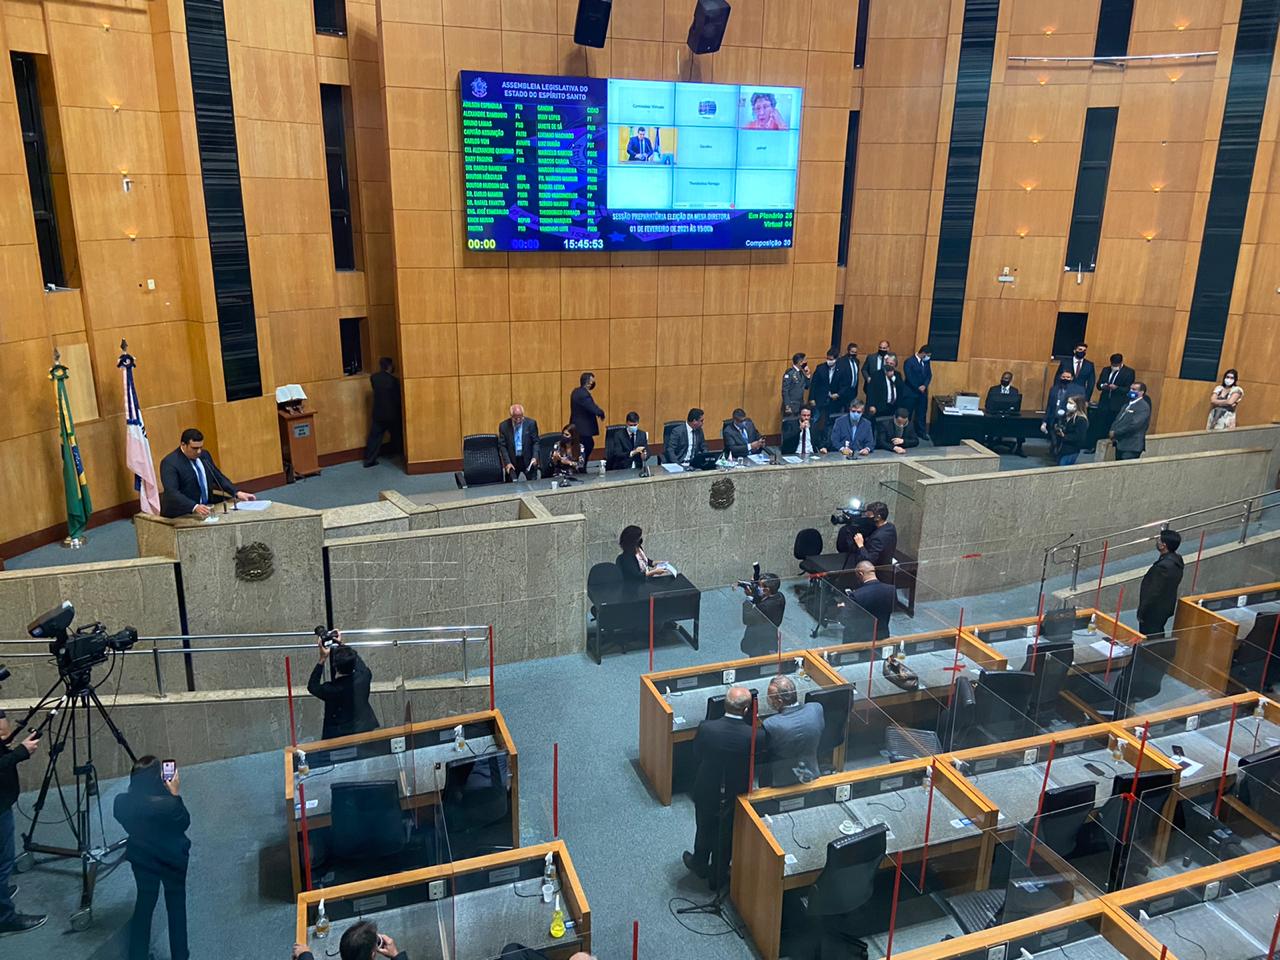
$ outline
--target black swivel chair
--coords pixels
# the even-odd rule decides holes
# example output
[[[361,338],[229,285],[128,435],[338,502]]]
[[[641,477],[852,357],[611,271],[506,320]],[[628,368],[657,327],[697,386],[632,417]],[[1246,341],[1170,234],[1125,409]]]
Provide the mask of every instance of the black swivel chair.
[[[609,611],[610,604],[620,599],[624,582],[616,562],[593,564],[588,572],[587,588],[588,598],[592,605],[590,613],[596,622],[593,652],[589,638],[589,652],[599,664],[604,645],[612,638],[624,645],[633,634],[633,630],[619,623],[620,618]]]
[[[399,789],[396,781],[336,782],[331,787],[331,820],[329,854],[335,860],[372,865],[397,858],[407,846],[407,825],[401,809]],[[362,871],[365,876],[396,872],[393,867],[375,868],[374,872]]]
[[[1062,641],[1053,641],[1028,644],[1026,660],[1020,670],[1034,674],[1034,680],[1029,710],[1031,719],[1039,724],[1052,717],[1056,710],[1057,704],[1072,667],[1074,656],[1074,642],[1070,639]]]
[[[1134,861],[1131,856],[1134,849],[1149,850],[1162,820],[1162,813],[1174,787],[1175,772],[1167,770],[1149,770],[1138,773],[1136,788],[1134,775],[1126,773],[1116,774],[1113,779],[1112,796],[1105,802],[1094,823],[1085,829],[1081,845],[1085,853],[1101,848],[1106,854],[1105,861],[1106,876],[1089,869],[1088,859],[1077,857],[1077,862],[1093,884],[1106,892],[1115,892],[1124,886],[1129,875],[1145,880],[1147,864],[1141,857]],[[1132,790],[1137,799],[1133,806],[1127,796]]]
[[[1118,671],[1113,671],[1108,681],[1103,674],[1080,674],[1070,677],[1067,688],[1080,699],[1091,706],[1100,717],[1109,721],[1122,719],[1130,714],[1134,705],[1157,695],[1176,651],[1176,637],[1157,639],[1147,639],[1135,645],[1127,663]]]
[[[793,546],[793,556],[799,563],[800,572],[812,578],[821,571],[813,559],[823,553],[824,543],[821,532],[815,528],[804,528],[797,533]],[[809,581],[796,588],[798,599],[803,603],[808,603],[819,589],[811,578]]]
[[[818,756],[823,775],[835,772],[832,765],[834,751],[847,742],[852,704],[852,687],[846,685],[811,691],[805,696],[805,703],[816,702],[824,709],[824,728],[818,744]]]
[[[662,449],[658,454],[659,463],[669,463],[665,453],[672,432],[678,427],[682,427],[686,421],[668,421],[664,423],[662,437]]]
[[[960,677],[957,681],[951,707],[940,710],[935,731],[915,729],[904,729],[892,724],[888,727],[885,734],[885,748],[891,762],[928,756],[965,747],[975,720],[976,705],[973,682],[967,677]]]
[[[817,924],[821,934],[820,955],[824,960],[838,958],[864,958],[868,955],[865,943],[856,937],[854,924],[861,910],[873,897],[877,871],[886,853],[888,828],[886,824],[877,824],[854,835],[841,837],[828,843],[826,863],[814,884],[800,899],[805,919]]]
[[[994,743],[1021,738],[1035,734],[1035,725],[1030,718],[1031,702],[1036,680],[1036,676],[1028,671],[982,671],[975,687],[975,735],[981,737],[981,743]]]
[[[512,808],[509,782],[504,769],[505,757],[490,756],[471,761],[455,762],[448,765],[442,799],[442,810],[448,834],[450,857],[455,861],[509,850],[512,839]]]
[[[725,716],[725,695],[716,695],[708,698],[704,721],[710,721]],[[756,712],[758,708],[758,696],[753,688],[751,705],[746,714],[745,720],[749,723],[754,725]]]
[[[1280,821],[1280,745],[1240,758],[1236,789],[1238,798],[1268,822],[1273,823]]]
[[[1213,814],[1210,806],[1203,806],[1190,798],[1179,801],[1174,821],[1175,826],[1181,825],[1184,829],[1185,840],[1182,851],[1182,865],[1184,869],[1191,866],[1193,862],[1200,865],[1211,865],[1241,856],[1248,852],[1239,836]]]
[[[1271,686],[1280,682],[1280,642],[1271,650],[1276,621],[1280,617],[1280,613],[1259,614],[1250,633],[1243,639],[1233,655],[1230,670],[1231,679],[1240,690],[1264,692]]]
[[[625,424],[606,425],[603,443],[603,450],[606,451],[606,457],[610,445],[610,441],[612,437],[621,433],[625,432],[626,428]]]
[[[480,434],[464,436],[462,450],[463,470],[454,474],[456,484],[459,488],[504,482],[504,474],[496,434]]]
[[[556,444],[561,438],[560,432],[556,431],[549,434],[540,435],[536,448],[540,476],[544,478],[551,477],[555,471],[551,461],[552,451]]]

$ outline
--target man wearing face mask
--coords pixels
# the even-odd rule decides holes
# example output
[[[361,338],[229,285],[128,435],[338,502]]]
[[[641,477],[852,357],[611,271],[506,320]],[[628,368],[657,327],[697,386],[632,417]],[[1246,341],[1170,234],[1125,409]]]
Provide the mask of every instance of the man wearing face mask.
[[[1067,406],[1068,399],[1076,399],[1078,407],[1083,407],[1085,395],[1080,387],[1073,382],[1073,376],[1070,370],[1059,371],[1058,383],[1051,389],[1046,405],[1045,418],[1041,426],[1041,432],[1049,437],[1051,454],[1054,459],[1058,458],[1060,436],[1055,428],[1068,413]]]
[[[1110,427],[1110,436],[1115,446],[1117,461],[1138,459],[1145,450],[1145,441],[1150,420],[1151,408],[1150,403],[1146,396],[1146,385],[1141,382],[1134,382],[1128,392],[1128,404],[1117,413]]]
[[[823,431],[829,429],[834,418],[840,415],[839,393],[838,386],[834,381],[838,354],[834,347],[826,352],[825,361],[819,365],[812,375],[809,391],[809,405],[813,412],[816,430]]]
[[[998,415],[1006,416],[1014,410],[1019,410],[1021,406],[1021,393],[1012,383],[1013,377],[1012,371],[1005,371],[1001,376],[1000,383],[989,388],[987,392],[984,409],[990,416],[994,408]],[[989,447],[992,443],[1005,442],[1005,438],[993,433],[985,438],[985,442]],[[1017,405],[1013,407],[998,408],[999,400],[993,402],[993,398],[1013,398],[1002,402]],[[1021,454],[1022,439],[1016,441],[1017,452]]]
[[[782,418],[797,416],[804,403],[805,392],[811,382],[806,355],[802,353],[793,354],[791,365],[784,374],[782,380]]]
[[[609,435],[606,445],[606,469],[611,471],[616,470],[639,469],[643,466],[648,455],[647,448],[648,441],[647,432],[639,428],[639,414],[632,410],[626,416],[626,428],[621,431],[615,431]]]
[[[859,374],[858,345],[854,343],[848,343],[844,357],[840,357],[836,362],[832,378],[832,388],[838,395],[839,400],[838,409],[847,409],[848,404],[857,396],[859,385]]]
[[[839,418],[832,429],[830,444],[833,449],[838,449],[847,457],[869,455],[875,445],[874,432],[871,421],[864,416],[864,403],[856,399],[849,406],[848,414]]]
[[[863,373],[864,379],[868,384],[868,391],[872,376],[883,371],[891,350],[889,340],[880,340],[876,354],[869,356],[863,366]],[[870,402],[870,396],[867,401]]]
[[[1135,371],[1124,364],[1123,354],[1116,353],[1111,356],[1109,368],[1104,369],[1097,385],[1098,397],[1096,416],[1103,420],[1098,426],[1103,430],[1109,430],[1110,425],[1117,415],[1128,403],[1130,389],[1135,379]]]
[[[928,429],[928,390],[932,380],[931,349],[928,344],[924,344],[905,362],[903,372],[909,394],[899,401],[901,406],[907,408],[911,414],[915,432],[920,439],[929,440]]]
[[[1092,395],[1096,377],[1094,364],[1086,358],[1087,344],[1081,343],[1074,348],[1072,356],[1061,361],[1058,371],[1059,377],[1065,371],[1071,373],[1074,382],[1080,387],[1084,394],[1087,402],[1088,397]]]
[[[1065,400],[1065,416],[1058,421],[1054,428],[1057,439],[1057,462],[1059,466],[1072,465],[1077,462],[1081,450],[1087,446],[1088,420],[1083,411],[1084,405],[1084,397],[1079,395],[1072,395]]]
[[[897,357],[890,353],[885,359],[882,371],[871,375],[866,382],[866,397],[867,415],[874,419],[890,416],[899,407],[909,400],[909,391],[905,382],[897,370]]]

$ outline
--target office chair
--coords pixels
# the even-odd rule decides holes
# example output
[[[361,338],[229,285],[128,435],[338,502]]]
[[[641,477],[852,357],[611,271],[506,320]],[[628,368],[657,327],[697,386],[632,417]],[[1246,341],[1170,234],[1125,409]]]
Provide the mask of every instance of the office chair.
[[[1160,692],[1166,673],[1176,651],[1176,637],[1144,640],[1133,647],[1133,653],[1120,671],[1113,670],[1109,681],[1101,674],[1077,674],[1068,679],[1068,689],[1080,699],[1091,706],[1099,716],[1108,721],[1127,717],[1135,704],[1155,696]]]
[[[1194,862],[1200,865],[1209,865],[1242,856],[1247,852],[1240,837],[1224,823],[1213,815],[1212,810],[1190,799],[1184,799],[1179,802],[1175,815],[1174,826],[1183,826],[1183,833],[1189,842],[1183,851],[1182,868],[1188,868]]]
[[[1248,690],[1262,692],[1280,681],[1280,643],[1268,654],[1276,621],[1280,614],[1268,613],[1257,616],[1253,629],[1241,642],[1234,653],[1230,668],[1231,679],[1240,691]]]
[[[544,434],[539,437],[536,447],[536,452],[539,464],[539,476],[543,478],[550,478],[554,472],[551,462],[552,451],[561,436],[558,430],[548,434]]]
[[[1030,875],[1011,879],[1001,886],[948,896],[935,892],[930,898],[953,918],[966,935],[1070,905],[1074,898],[1074,886],[1069,878],[1058,875],[1039,877]]]
[[[1036,680],[1036,676],[1028,671],[982,671],[975,686],[975,733],[986,743],[995,743],[1033,735],[1036,727],[1030,718],[1031,702]]]
[[[710,721],[723,717],[725,713],[725,695],[714,695],[708,699],[704,721]],[[752,690],[752,702],[745,716],[746,721],[750,724],[754,724],[755,716],[758,706],[758,697],[755,690]]]
[[[833,755],[835,750],[847,742],[852,705],[853,689],[849,684],[811,691],[805,695],[805,703],[816,702],[822,707],[824,715],[824,728],[818,744],[818,754],[822,774],[833,772]]]
[[[1269,823],[1280,821],[1280,745],[1240,758],[1238,765],[1239,770],[1236,788],[1237,797]]]
[[[477,434],[464,437],[462,449],[463,470],[454,474],[456,484],[459,488],[504,482],[504,474],[496,434]]]
[[[672,432],[678,427],[682,427],[686,421],[680,420],[668,421],[664,423],[663,432],[662,450],[658,453],[658,459],[660,463],[669,463],[665,453]]]
[[[1138,774],[1136,788],[1133,774],[1120,773],[1113,776],[1112,795],[1104,804],[1095,820],[1087,826],[1083,832],[1075,863],[1094,885],[1108,893],[1122,889],[1129,874],[1144,880],[1148,865],[1142,862],[1131,864],[1130,859],[1133,849],[1150,849],[1149,845],[1162,821],[1162,812],[1174,786],[1175,773],[1169,770],[1148,770]],[[1094,874],[1080,854],[1100,850],[1105,853],[1105,876]],[[1128,795],[1132,789],[1138,799],[1131,810]]]
[[[1071,640],[1078,620],[1077,607],[1070,605],[1051,611],[1046,611],[1041,619],[1039,630],[1039,638],[1042,642],[1046,640],[1053,641],[1064,641]]]
[[[803,603],[809,603],[819,588],[812,578],[820,569],[813,559],[822,554],[824,547],[823,536],[817,528],[804,528],[797,533],[793,546],[793,556],[799,563],[800,571],[811,579],[796,588],[797,598]]]
[[[1045,718],[1052,716],[1071,670],[1074,657],[1074,642],[1069,639],[1062,641],[1041,642],[1037,644],[1028,644],[1026,660],[1020,670],[1033,673],[1034,679],[1028,714],[1036,724],[1041,724]]]
[[[610,638],[610,634],[617,635],[620,644],[625,646],[628,630],[613,630],[606,632],[606,627],[601,621],[601,612],[598,605],[607,605],[617,600],[624,584],[621,572],[615,562],[593,564],[588,571],[587,592],[591,615],[596,622],[596,628],[594,638],[594,658],[599,661],[604,645]]]
[[[402,852],[407,842],[406,824],[401,810],[399,788],[396,780],[359,782],[338,782],[332,784],[330,853],[335,859],[369,861],[391,858]]]
[[[878,824],[850,836],[842,836],[828,843],[825,866],[815,882],[799,899],[806,920],[817,921],[821,938],[820,953],[822,960],[835,960],[839,958],[865,958],[867,954],[866,944],[856,937],[854,923],[860,911],[873,897],[877,870],[886,853],[888,828],[886,824]]]
[[[970,678],[961,676],[957,681],[951,707],[940,710],[935,731],[915,729],[904,729],[894,725],[887,727],[885,735],[885,748],[891,762],[922,757],[963,748],[966,744],[975,721],[976,708],[974,686]]]
[[[507,758],[503,755],[463,761],[454,761],[448,764],[442,798],[442,808],[448,833],[450,855],[453,861],[509,850],[512,838],[510,786],[503,768]]]

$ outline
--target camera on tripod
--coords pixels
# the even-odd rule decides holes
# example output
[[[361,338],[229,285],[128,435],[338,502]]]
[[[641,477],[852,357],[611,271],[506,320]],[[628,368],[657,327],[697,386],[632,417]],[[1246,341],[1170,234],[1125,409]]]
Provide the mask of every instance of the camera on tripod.
[[[846,527],[852,527],[854,533],[859,533],[866,537],[876,530],[875,520],[864,515],[862,502],[856,498],[851,500],[849,506],[837,509],[829,518],[833,526]]]
[[[33,620],[27,629],[30,636],[37,639],[49,639],[49,649],[56,661],[60,675],[64,678],[86,674],[95,666],[108,660],[108,651],[122,652],[131,648],[138,639],[137,629],[128,626],[110,635],[103,624],[96,622],[80,627],[73,633],[68,632],[75,615],[75,608],[70,601],[64,600],[60,605]]]
[[[333,645],[340,642],[338,629],[329,629],[321,625],[317,625],[314,629],[314,632],[321,644],[325,649],[331,649]]]

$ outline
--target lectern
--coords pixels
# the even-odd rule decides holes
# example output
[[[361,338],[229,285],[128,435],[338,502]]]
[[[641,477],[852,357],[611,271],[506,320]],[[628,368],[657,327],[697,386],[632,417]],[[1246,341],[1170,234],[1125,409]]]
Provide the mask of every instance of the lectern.
[[[295,384],[278,388],[276,394],[283,462],[287,480],[291,482],[296,478],[318,475],[320,471],[315,433],[314,411],[304,410],[303,403],[306,398],[300,386]]]

